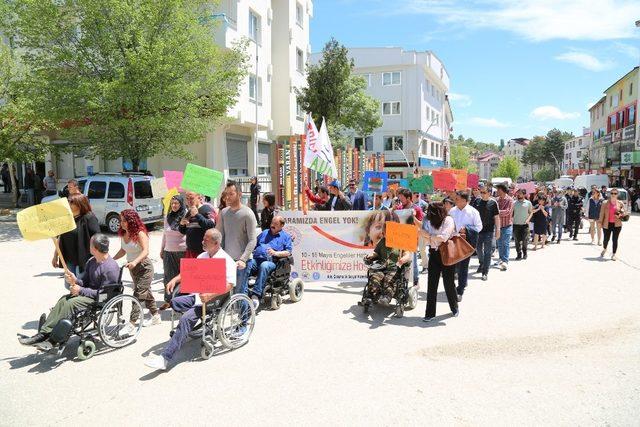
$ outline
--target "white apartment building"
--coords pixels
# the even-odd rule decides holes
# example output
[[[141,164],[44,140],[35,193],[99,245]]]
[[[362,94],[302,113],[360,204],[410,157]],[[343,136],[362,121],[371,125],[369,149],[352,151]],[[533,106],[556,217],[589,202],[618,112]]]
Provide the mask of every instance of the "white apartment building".
[[[249,74],[240,87],[238,101],[227,113],[227,118],[224,123],[205,135],[202,141],[195,142],[186,148],[195,156],[191,162],[225,172],[225,178],[241,178],[255,175],[271,177],[271,145],[274,141],[304,132],[304,115],[297,106],[294,88],[306,85],[305,67],[310,54],[309,27],[313,12],[313,2],[309,0],[221,0],[219,13],[213,18],[222,20],[214,38],[220,44],[229,47],[244,38],[248,38]],[[85,175],[89,172],[123,171],[123,159],[108,161],[98,158],[93,159],[85,158],[82,153],[68,153],[57,160],[49,157],[47,167],[55,170],[59,179]],[[184,159],[156,156],[149,159],[140,167],[147,169],[157,176],[162,175],[162,170],[183,170],[187,163]]]
[[[505,155],[509,156],[513,156],[522,162],[522,158],[525,149],[531,142],[528,138],[512,138],[506,143],[503,151]],[[528,181],[533,179],[533,176],[539,169],[537,165],[523,165],[521,172],[521,176],[524,180]]]
[[[383,125],[370,135],[354,135],[354,142],[356,147],[371,153],[384,153],[386,170],[396,178],[406,177],[415,167],[430,169],[445,166],[447,146],[453,114],[447,104],[446,94],[449,90],[449,76],[443,64],[433,52],[406,51],[398,47],[387,48],[349,48],[349,55],[355,62],[354,74],[362,75],[367,81],[367,93],[380,101],[380,106]],[[321,54],[312,55],[313,64],[319,61]]]
[[[583,169],[587,166],[583,163],[583,159],[589,150],[591,139],[591,135],[587,135],[574,138],[565,142],[564,145],[564,155],[562,165],[563,174],[567,174],[569,170]]]

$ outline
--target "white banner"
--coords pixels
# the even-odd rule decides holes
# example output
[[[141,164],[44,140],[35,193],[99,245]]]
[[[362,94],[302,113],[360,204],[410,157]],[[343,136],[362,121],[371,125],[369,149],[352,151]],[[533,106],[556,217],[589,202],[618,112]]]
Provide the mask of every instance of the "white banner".
[[[286,222],[285,229],[293,238],[293,249],[294,265],[292,269],[292,277],[299,277],[306,281],[366,281],[367,268],[363,261],[365,255],[372,253],[374,247],[383,236],[385,220],[392,214],[388,211],[309,211],[306,216],[302,211],[282,211],[278,214],[283,216]],[[412,214],[412,210],[396,212],[402,221]]]
[[[307,116],[305,125],[306,145],[304,160],[304,166],[320,173],[336,178],[338,177],[334,159],[333,151],[325,124],[326,120],[324,120],[319,133],[310,113]]]

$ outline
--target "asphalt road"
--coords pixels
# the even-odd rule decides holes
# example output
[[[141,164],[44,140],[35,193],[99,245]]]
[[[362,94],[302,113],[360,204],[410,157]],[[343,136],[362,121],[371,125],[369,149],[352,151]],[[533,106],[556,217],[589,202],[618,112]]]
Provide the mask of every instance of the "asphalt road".
[[[143,356],[159,352],[168,339],[169,321],[143,330],[136,344],[114,351],[99,350],[91,360],[78,361],[72,344],[61,357],[40,354],[17,343],[16,332],[33,333],[39,313],[48,310],[65,291],[59,273],[49,265],[53,247],[49,241],[23,242],[14,223],[0,223],[0,267],[4,286],[0,319],[0,425],[199,425],[221,423],[228,425],[324,425],[329,424],[368,425],[487,425],[593,425],[638,425],[640,414],[640,250],[640,217],[634,216],[623,226],[618,262],[599,259],[599,250],[584,233],[578,242],[564,242],[530,254],[528,261],[512,262],[505,273],[492,268],[487,283],[473,275],[461,306],[460,318],[451,318],[441,286],[437,322],[426,324],[421,321],[425,307],[426,276],[421,276],[421,299],[417,309],[396,320],[389,309],[376,308],[366,316],[357,305],[363,284],[309,283],[302,302],[283,305],[279,311],[260,311],[250,343],[242,348],[201,361],[198,342],[188,342],[179,354],[179,363],[167,373],[154,372],[143,365]],[[152,251],[156,273],[153,289],[161,301],[161,264],[157,255],[160,235],[153,233]]]

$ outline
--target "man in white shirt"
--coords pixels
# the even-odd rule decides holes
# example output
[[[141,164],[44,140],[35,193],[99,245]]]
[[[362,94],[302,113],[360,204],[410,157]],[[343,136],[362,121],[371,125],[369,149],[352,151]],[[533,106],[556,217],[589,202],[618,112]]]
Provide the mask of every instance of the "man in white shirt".
[[[449,215],[454,219],[456,229],[459,233],[464,235],[465,239],[474,247],[477,245],[478,234],[482,229],[482,223],[480,215],[477,209],[468,204],[469,197],[468,193],[461,191],[456,192],[455,206],[449,211]],[[471,256],[459,262],[456,267],[458,278],[457,294],[458,302],[462,301],[462,296],[467,285],[468,269]]]
[[[146,359],[145,365],[155,369],[166,370],[170,361],[186,340],[198,320],[202,318],[202,305],[207,303],[217,298],[225,298],[234,287],[236,283],[236,262],[221,248],[222,234],[216,229],[208,229],[203,238],[202,244],[204,251],[196,258],[201,259],[225,259],[226,269],[226,277],[227,287],[225,292],[221,294],[208,293],[199,295],[193,294],[178,296],[171,300],[171,305],[174,310],[183,314],[175,331],[169,343],[165,348],[160,356],[152,356]],[[167,284],[167,293],[171,293],[176,285],[181,281],[181,275],[178,275]]]

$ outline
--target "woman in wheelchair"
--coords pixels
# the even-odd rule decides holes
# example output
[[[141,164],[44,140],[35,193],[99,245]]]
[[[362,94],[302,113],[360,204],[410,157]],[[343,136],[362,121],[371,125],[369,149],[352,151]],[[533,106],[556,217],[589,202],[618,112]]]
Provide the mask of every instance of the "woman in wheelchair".
[[[145,362],[146,366],[160,370],[167,370],[169,363],[184,343],[198,321],[202,316],[202,306],[215,300],[227,298],[236,283],[236,262],[221,248],[222,234],[216,229],[208,229],[204,234],[202,245],[205,252],[199,255],[198,259],[215,258],[225,259],[226,267],[226,279],[227,285],[226,292],[222,294],[191,294],[174,297],[170,303],[173,310],[183,313],[169,343],[159,356],[150,356]],[[176,286],[181,280],[181,275],[179,274],[167,284],[166,292],[171,294]],[[211,310],[207,305],[207,311]]]
[[[102,285],[118,283],[120,269],[118,265],[109,255],[109,238],[103,234],[98,233],[93,235],[90,240],[90,252],[92,256],[87,262],[84,271],[84,280],[78,279],[73,272],[67,270],[65,275],[67,282],[71,283],[70,293],[60,298],[44,321],[40,326],[37,334],[31,337],[20,337],[19,342],[24,345],[34,345],[48,340],[53,329],[61,319],[71,319],[74,314],[93,305]]]
[[[396,249],[386,247],[386,238],[382,237],[375,247],[374,252],[365,258],[365,263],[370,264],[376,263],[370,269],[368,275],[369,278],[365,298],[371,301],[364,301],[365,305],[369,304],[376,301],[383,306],[388,306],[396,293],[397,287],[399,281],[397,275],[402,266],[411,262],[412,257],[412,253]]]

